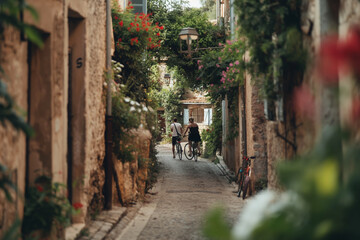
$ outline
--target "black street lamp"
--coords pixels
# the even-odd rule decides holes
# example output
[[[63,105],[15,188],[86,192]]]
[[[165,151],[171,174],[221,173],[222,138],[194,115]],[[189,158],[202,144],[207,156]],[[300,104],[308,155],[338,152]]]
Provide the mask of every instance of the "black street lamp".
[[[188,58],[192,58],[192,53],[198,52],[200,50],[206,50],[219,49],[224,48],[223,46],[219,47],[215,47],[201,48],[198,47],[199,43],[198,38],[199,40],[199,35],[196,29],[187,27],[182,29],[181,30],[179,34],[180,42],[180,53],[187,53]],[[187,46],[187,50],[182,50],[182,42],[185,41],[186,41]],[[198,40],[196,42],[196,48],[193,50],[191,49],[192,43],[194,40]]]
[[[180,53],[188,53],[188,57],[191,58],[192,53],[196,52],[198,47],[198,41],[197,41],[197,45],[194,51],[191,50],[192,41],[197,40],[198,40],[198,37],[199,35],[195,28],[186,27],[181,30],[179,34],[180,42]],[[182,48],[182,42],[185,41],[186,41],[187,46],[187,50],[183,51]]]

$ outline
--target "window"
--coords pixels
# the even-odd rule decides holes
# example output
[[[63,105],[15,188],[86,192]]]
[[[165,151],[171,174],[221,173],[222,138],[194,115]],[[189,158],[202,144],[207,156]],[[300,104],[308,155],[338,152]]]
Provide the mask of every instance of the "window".
[[[211,125],[212,123],[212,109],[210,108],[205,108],[204,111],[204,124],[207,125]]]
[[[189,109],[184,109],[184,116],[183,114],[184,118],[183,121],[184,125],[188,125],[189,123]]]
[[[145,0],[133,0],[132,3],[132,4],[134,7],[134,13],[145,13],[146,15],[147,11],[147,1]]]

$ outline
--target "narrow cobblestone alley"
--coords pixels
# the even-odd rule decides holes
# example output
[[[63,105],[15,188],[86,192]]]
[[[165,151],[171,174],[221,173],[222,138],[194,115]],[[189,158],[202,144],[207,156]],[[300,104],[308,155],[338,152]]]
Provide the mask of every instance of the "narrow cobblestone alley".
[[[235,188],[227,180],[216,165],[209,161],[201,158],[196,162],[185,159],[181,160],[172,158],[171,149],[171,145],[160,145],[158,148],[158,158],[161,163],[160,172],[156,186],[152,189],[145,202],[125,227],[123,221],[116,225],[105,239],[131,240],[132,239],[144,240],[159,239],[163,240],[170,239],[205,239],[202,235],[202,225],[205,213],[213,207],[220,205],[225,208],[228,221],[233,223],[236,219],[244,203],[242,199],[237,198],[234,192]]]

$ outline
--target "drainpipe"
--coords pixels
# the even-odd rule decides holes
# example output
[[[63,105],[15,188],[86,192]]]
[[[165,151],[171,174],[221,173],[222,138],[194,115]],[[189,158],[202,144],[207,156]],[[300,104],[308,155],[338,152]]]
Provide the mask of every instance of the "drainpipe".
[[[243,105],[243,117],[242,121],[243,127],[243,134],[244,148],[244,155],[247,156],[247,132],[246,115],[246,95],[245,97],[246,90],[245,92],[246,86],[246,74],[245,72],[244,80],[244,84],[241,88],[242,99]],[[246,59],[245,54],[243,57],[243,60],[245,63]]]
[[[244,155],[247,156],[247,137],[246,120],[246,105],[245,90],[245,86],[243,86],[241,87],[241,91],[243,106],[243,112],[242,117],[243,115],[242,121],[243,129],[243,133],[244,151]]]
[[[106,64],[107,74],[106,72],[107,80],[107,87],[106,110],[106,122],[105,141],[106,149],[104,165],[105,171],[105,209],[112,209],[112,175],[113,171],[112,152],[112,88],[111,84],[112,82],[111,59],[111,8],[110,4],[111,0],[106,0]]]

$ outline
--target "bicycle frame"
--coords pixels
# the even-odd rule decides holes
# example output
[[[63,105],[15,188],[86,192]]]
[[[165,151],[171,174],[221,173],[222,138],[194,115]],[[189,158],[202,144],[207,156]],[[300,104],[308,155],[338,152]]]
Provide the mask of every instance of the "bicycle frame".
[[[245,189],[247,190],[247,185],[244,190],[244,183],[246,179],[247,176],[246,171],[247,167],[251,165],[251,159],[255,159],[255,157],[253,156],[249,157],[245,156],[244,155],[242,165],[239,169],[236,176],[236,180],[238,181],[238,189],[237,196],[240,197],[242,191],[243,193],[243,198],[244,200],[246,196]],[[240,174],[240,179],[238,179],[239,177]]]

